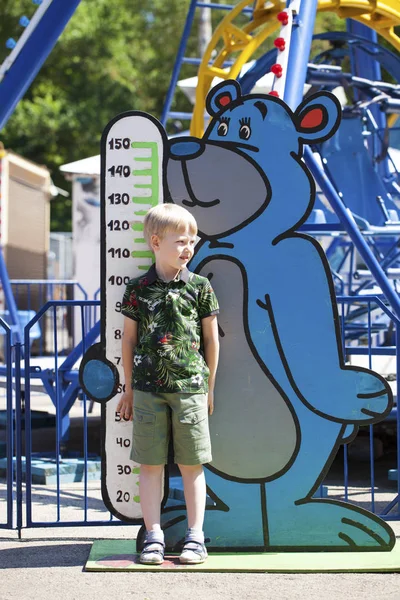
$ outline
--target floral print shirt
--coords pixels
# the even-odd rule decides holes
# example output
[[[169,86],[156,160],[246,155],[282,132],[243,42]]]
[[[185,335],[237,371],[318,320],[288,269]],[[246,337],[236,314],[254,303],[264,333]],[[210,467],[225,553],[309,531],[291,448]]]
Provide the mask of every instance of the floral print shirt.
[[[179,280],[165,282],[159,279],[154,264],[146,274],[129,281],[123,297],[122,315],[138,321],[138,343],[134,351],[134,363],[131,383],[133,389],[144,391],[166,393],[207,393],[209,371],[203,356],[201,318],[218,314],[219,308],[217,299],[208,279],[191,272],[186,268],[181,271]]]

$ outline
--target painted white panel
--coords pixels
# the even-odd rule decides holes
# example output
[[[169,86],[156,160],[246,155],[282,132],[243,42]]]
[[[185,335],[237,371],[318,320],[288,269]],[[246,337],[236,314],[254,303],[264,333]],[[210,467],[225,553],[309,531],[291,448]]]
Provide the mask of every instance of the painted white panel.
[[[121,336],[123,328],[123,318],[119,311],[126,284],[130,279],[146,272],[153,262],[152,256],[143,237],[143,222],[145,214],[151,207],[163,202],[162,174],[163,152],[163,141],[158,128],[152,120],[141,115],[122,117],[111,126],[106,139],[104,186],[105,233],[102,238],[105,248],[105,264],[104,283],[106,307],[106,358],[118,367],[121,382],[124,378],[121,356]],[[141,518],[138,483],[139,465],[129,460],[132,440],[132,422],[121,421],[115,409],[121,396],[122,390],[106,404],[105,413],[105,476],[105,485],[110,504],[118,514],[131,519]]]

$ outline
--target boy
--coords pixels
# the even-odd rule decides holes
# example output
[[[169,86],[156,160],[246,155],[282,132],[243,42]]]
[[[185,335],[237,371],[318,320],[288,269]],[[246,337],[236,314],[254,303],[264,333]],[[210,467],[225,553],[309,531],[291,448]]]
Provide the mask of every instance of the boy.
[[[170,204],[162,204],[151,209],[144,219],[144,235],[155,256],[155,263],[145,275],[132,280],[128,284],[123,298],[124,332],[122,346],[122,356],[126,383],[130,382],[117,407],[122,418],[133,420],[133,441],[131,459],[141,464],[139,483],[141,505],[146,531],[140,562],[144,564],[162,564],[164,557],[164,536],[160,524],[160,510],[162,494],[162,474],[167,458],[170,428],[172,424],[175,459],[182,475],[188,520],[188,528],[180,558],[181,563],[192,564],[204,562],[207,556],[204,540],[203,526],[206,497],[206,484],[202,465],[212,460],[208,421],[208,413],[212,415],[214,403],[213,396],[219,349],[217,317],[219,310],[217,299],[208,280],[187,270],[187,264],[193,256],[198,226],[193,216],[185,208]]]

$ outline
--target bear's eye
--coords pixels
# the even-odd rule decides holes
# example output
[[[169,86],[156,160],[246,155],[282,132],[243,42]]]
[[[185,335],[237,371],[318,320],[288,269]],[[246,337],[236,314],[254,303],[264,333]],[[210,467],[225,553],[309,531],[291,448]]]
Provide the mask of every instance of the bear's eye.
[[[228,132],[229,127],[227,122],[221,122],[219,126],[217,131],[219,136],[226,136]]]
[[[251,129],[249,125],[245,124],[243,124],[240,128],[239,133],[239,137],[242,139],[247,140],[250,138],[251,134]]]

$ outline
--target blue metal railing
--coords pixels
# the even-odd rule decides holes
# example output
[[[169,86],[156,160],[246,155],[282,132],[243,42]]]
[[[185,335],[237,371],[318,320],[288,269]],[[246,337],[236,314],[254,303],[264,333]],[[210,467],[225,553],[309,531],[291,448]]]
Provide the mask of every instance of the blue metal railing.
[[[94,518],[89,509],[89,493],[88,480],[89,468],[93,463],[91,458],[88,431],[89,418],[85,396],[81,394],[78,401],[82,400],[82,413],[79,420],[83,430],[81,448],[73,453],[81,461],[82,473],[79,477],[81,489],[79,493],[74,493],[75,501],[79,502],[82,512],[82,519],[63,519],[62,504],[64,495],[68,493],[68,483],[64,483],[61,469],[71,457],[68,448],[68,430],[70,426],[69,411],[78,399],[79,384],[76,364],[99,334],[98,323],[89,328],[87,321],[90,317],[90,312],[99,306],[99,301],[80,301],[56,301],[48,302],[35,316],[25,329],[25,342],[28,343],[30,330],[43,315],[50,314],[53,321],[57,322],[57,310],[63,309],[72,310],[78,308],[80,312],[81,326],[81,339],[78,345],[62,363],[58,355],[57,328],[53,327],[55,353],[53,366],[52,396],[55,413],[55,429],[54,450],[50,454],[55,472],[55,488],[54,503],[50,503],[55,514],[54,520],[44,520],[35,513],[35,504],[33,500],[33,465],[37,456],[32,447],[32,415],[31,378],[34,360],[27,351],[25,358],[24,378],[25,386],[25,400],[26,458],[25,462],[26,482],[26,502],[25,527],[87,526],[113,523],[122,524],[119,520],[114,520],[100,500],[104,514],[104,519]],[[99,461],[100,447],[98,449],[95,463]]]
[[[93,323],[97,322],[100,318],[100,307],[98,306],[94,306],[92,312],[92,321]],[[99,301],[101,301],[101,288],[98,288],[95,293],[94,296],[94,300]]]
[[[15,470],[16,486],[16,524],[19,536],[20,538],[23,524],[23,486],[22,482],[23,478],[22,467],[22,438],[23,432],[22,421],[21,368],[22,353],[21,352],[21,343],[17,341],[14,348],[15,352],[15,394],[16,398],[15,421],[15,458],[16,466]]]
[[[76,289],[81,292],[84,300],[88,300],[88,294],[77,280],[65,280],[33,279],[12,279],[10,281],[17,305],[20,297],[23,296],[26,298],[26,310],[36,310],[43,305],[46,301],[55,300],[67,300],[68,290],[75,294]],[[37,301],[33,304],[32,297],[36,291]]]
[[[367,345],[358,347],[346,346],[345,337],[346,326],[343,317],[341,323],[343,349],[346,356],[357,355],[363,355],[368,357],[368,368],[373,368],[372,360],[373,356],[395,356],[396,390],[400,389],[399,385],[400,377],[400,320],[390,309],[380,297],[366,295],[362,297],[346,296],[336,298],[342,315],[346,315],[345,306],[353,304],[366,304],[366,320],[367,328],[366,337]],[[376,468],[374,454],[374,430],[378,426],[368,425],[369,445],[369,463],[370,479],[369,484],[370,492],[369,509],[386,520],[400,520],[400,478],[397,476],[397,490],[393,499],[377,512],[376,507]],[[374,347],[372,336],[372,311],[376,311],[376,306],[390,319],[395,329],[395,342],[393,346]],[[400,427],[400,416],[397,404],[397,393],[396,391],[395,405],[387,419],[396,425],[396,462],[395,467],[399,474],[400,464],[400,439],[399,435]],[[349,502],[349,457],[348,446],[344,444],[343,455],[343,499]]]
[[[72,280],[16,279],[10,281],[13,294],[20,318],[22,329],[33,316],[33,312],[38,311],[46,302],[56,300],[69,300],[81,296],[84,300],[88,300],[88,294],[78,281]],[[38,355],[54,353],[53,335],[54,322],[50,315],[46,315],[42,323],[37,322],[35,330],[31,330],[31,342],[37,338],[35,350]],[[65,352],[75,345],[75,312],[71,313],[70,323],[66,323],[65,315],[60,312],[58,316],[57,327],[63,331],[63,339],[59,341],[64,346],[61,350]],[[46,330],[47,335],[40,335],[40,329]]]
[[[0,505],[5,509],[5,513],[0,507],[0,528],[6,528],[11,529],[13,526],[13,450],[14,446],[13,423],[13,408],[12,385],[12,358],[11,335],[11,328],[4,320],[0,318],[0,329],[5,335],[5,401],[6,418],[5,423],[5,446],[6,478],[6,487],[5,502]]]

